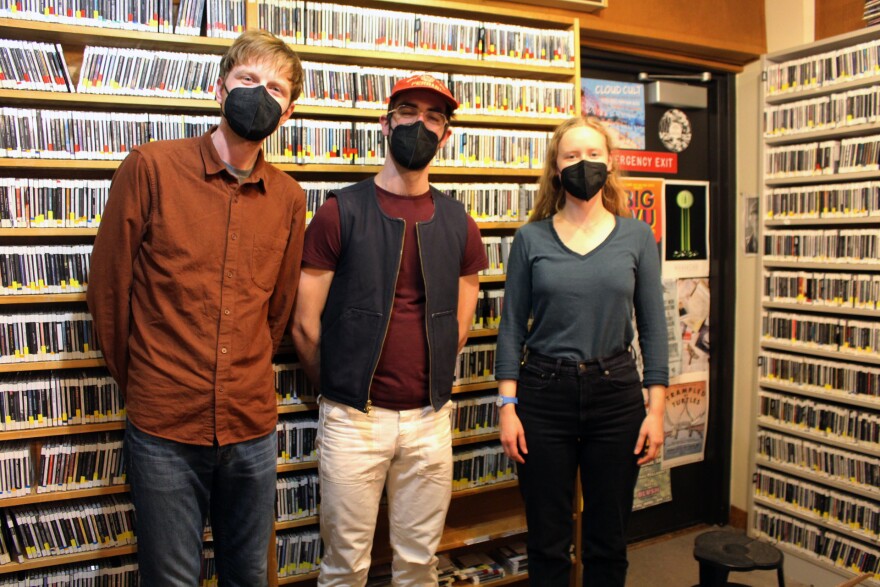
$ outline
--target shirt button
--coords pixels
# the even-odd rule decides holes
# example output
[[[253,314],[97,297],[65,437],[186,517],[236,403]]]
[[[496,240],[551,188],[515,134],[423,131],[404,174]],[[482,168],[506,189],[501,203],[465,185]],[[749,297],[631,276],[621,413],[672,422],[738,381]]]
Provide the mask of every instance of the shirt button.
[[[236,240],[237,240],[237,234],[232,233],[231,238],[233,241]]]
[[[228,352],[226,347],[222,347],[221,349],[221,353],[223,354],[227,354],[227,352]]]
[[[225,309],[224,312],[225,315],[230,315],[231,311],[229,309]]]
[[[233,276],[233,272],[232,271],[228,271],[227,273],[227,277],[230,278],[234,277]]]
[[[610,371],[609,370],[605,370],[604,372],[604,376],[605,374],[606,376],[610,374]]]
[[[219,386],[218,390],[221,392],[224,391],[224,387],[223,386]]]

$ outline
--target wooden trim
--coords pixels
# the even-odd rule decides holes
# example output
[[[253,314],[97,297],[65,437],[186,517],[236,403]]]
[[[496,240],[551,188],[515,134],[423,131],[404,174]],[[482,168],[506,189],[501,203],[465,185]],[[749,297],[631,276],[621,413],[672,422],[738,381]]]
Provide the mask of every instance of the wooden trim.
[[[48,38],[65,46],[70,45],[77,46],[89,44],[101,44],[109,42],[118,47],[147,48],[155,48],[167,51],[179,51],[218,54],[224,53],[232,43],[231,39],[214,38],[127,30],[103,27],[74,25],[46,22],[35,20],[0,18],[0,27],[5,38],[39,41],[45,42]]]
[[[129,492],[129,485],[122,484],[83,489],[40,493],[35,492],[36,487],[32,488],[34,492],[28,495],[0,499],[0,507],[10,507],[24,505],[35,504],[52,503],[58,501],[119,494]]]
[[[537,26],[560,29],[569,28],[572,24],[572,16],[555,13],[549,13],[531,8],[508,4],[508,0],[487,1],[483,0],[471,0],[467,2],[447,0],[347,0],[346,4],[390,10],[412,11],[415,7],[419,13],[475,19],[490,19],[497,22],[505,22],[527,26]]]
[[[121,420],[102,423],[66,425],[13,430],[9,430],[0,432],[0,442],[5,442],[28,439],[41,438],[79,434],[85,434],[98,432],[119,431],[124,430],[125,426],[125,422]]]
[[[17,305],[33,303],[54,303],[77,302],[82,302],[86,300],[86,296],[85,292],[73,292],[71,293],[49,294],[22,294],[0,295],[0,305]]]
[[[735,506],[731,506],[729,512],[728,519],[729,519],[728,523],[731,527],[742,530],[747,530],[748,514],[746,511]]]
[[[474,338],[488,336],[497,336],[498,332],[498,328],[494,329],[480,329],[470,330],[468,333],[468,338]]]
[[[584,29],[581,36],[582,48],[599,50],[670,62],[680,64],[700,67],[719,72],[742,73],[745,64],[758,58],[757,56],[746,58],[728,60],[708,57],[706,53],[702,54],[698,52],[690,53],[672,52],[667,49],[642,45],[632,42],[609,39],[602,39],[591,35],[591,31]]]
[[[865,22],[863,16],[865,5],[865,0],[815,0],[815,8],[814,40],[820,40],[865,28]]]
[[[54,238],[88,236],[96,236],[98,228],[69,228],[59,227],[57,228],[0,228],[0,237],[10,237],[14,238],[25,237],[49,237]]]
[[[310,580],[317,579],[319,572],[317,570],[306,573],[277,578],[277,585],[285,585],[308,581]]]
[[[78,369],[105,366],[104,360],[100,358],[93,358],[89,359],[75,359],[52,361],[17,362],[0,364],[0,373],[5,373],[21,371],[43,371],[57,369]]]
[[[452,436],[452,446],[454,447],[490,441],[499,440],[501,434],[497,431],[480,434],[460,436]]]
[[[0,566],[0,574],[6,574],[16,572],[62,565],[108,558],[136,553],[136,546],[132,545],[125,545],[116,547],[104,548],[67,555],[61,555],[45,557],[34,559],[28,559],[20,563],[8,563]]]
[[[317,460],[312,461],[308,461],[293,463],[277,464],[277,472],[280,473],[295,472],[299,471],[317,469],[318,465]]]
[[[593,13],[605,9],[608,5],[608,0],[508,0],[522,4],[540,6],[544,6],[567,9],[579,12]]]
[[[452,394],[462,393],[492,389],[497,389],[498,383],[496,380],[468,384],[454,385],[452,389]]]
[[[106,160],[13,158],[0,159],[0,168],[19,169],[97,170],[116,170],[121,163],[122,159]],[[536,168],[501,168],[442,166],[432,166],[431,171],[432,177],[454,177],[517,178],[539,178],[543,170]],[[380,165],[329,164],[317,163],[278,163],[272,162],[273,166],[283,171],[296,173],[298,177],[307,174],[355,174],[364,176],[375,175],[381,169]]]

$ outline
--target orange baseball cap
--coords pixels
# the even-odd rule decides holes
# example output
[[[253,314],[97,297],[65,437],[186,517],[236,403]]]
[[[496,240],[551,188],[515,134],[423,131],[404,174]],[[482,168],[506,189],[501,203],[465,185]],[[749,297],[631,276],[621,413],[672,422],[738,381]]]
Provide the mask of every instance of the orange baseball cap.
[[[445,100],[454,110],[458,108],[459,104],[445,85],[433,76],[426,74],[421,74],[400,80],[394,85],[389,100],[392,101],[398,94],[412,90],[425,90],[433,92],[437,94]]]

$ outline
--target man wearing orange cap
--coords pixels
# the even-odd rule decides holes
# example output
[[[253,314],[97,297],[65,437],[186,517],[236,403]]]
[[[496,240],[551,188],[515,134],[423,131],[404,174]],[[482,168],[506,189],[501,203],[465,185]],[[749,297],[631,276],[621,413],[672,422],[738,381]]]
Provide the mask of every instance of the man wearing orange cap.
[[[458,104],[446,86],[430,75],[418,75],[399,81],[392,90],[388,112],[379,118],[389,151],[378,175],[332,193],[314,217],[307,232],[292,332],[296,350],[308,375],[320,388],[318,445],[321,494],[321,534],[325,548],[318,585],[353,587],[366,584],[373,538],[383,487],[387,492],[394,586],[437,585],[436,553],[451,495],[452,470],[450,400],[456,357],[467,338],[478,296],[478,272],[488,266],[478,228],[462,206],[429,185],[429,163],[451,135],[448,122]]]

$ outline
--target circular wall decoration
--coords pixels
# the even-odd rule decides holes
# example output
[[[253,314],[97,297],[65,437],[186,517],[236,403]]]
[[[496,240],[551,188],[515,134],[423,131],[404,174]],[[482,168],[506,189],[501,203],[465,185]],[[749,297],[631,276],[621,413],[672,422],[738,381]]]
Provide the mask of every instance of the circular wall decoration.
[[[676,153],[684,151],[688,146],[692,137],[691,125],[685,113],[677,109],[670,109],[663,114],[659,124],[659,136],[664,146],[669,150]]]

